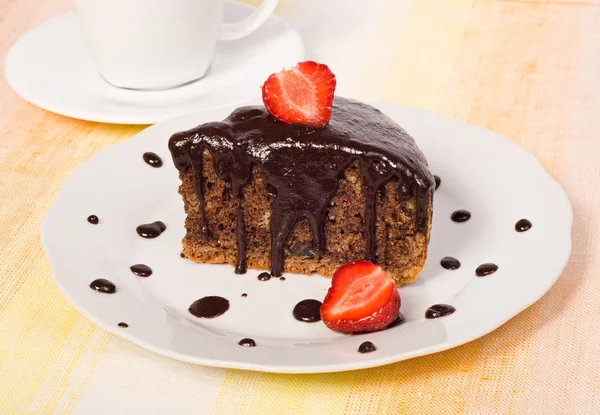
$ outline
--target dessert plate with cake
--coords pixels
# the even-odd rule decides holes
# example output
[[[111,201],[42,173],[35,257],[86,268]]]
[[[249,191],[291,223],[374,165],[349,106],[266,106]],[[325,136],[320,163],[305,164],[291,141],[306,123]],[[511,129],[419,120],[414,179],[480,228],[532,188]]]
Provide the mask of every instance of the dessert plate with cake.
[[[571,206],[564,192],[534,157],[509,140],[487,130],[448,119],[425,110],[392,104],[363,102],[335,95],[336,78],[326,65],[308,61],[271,75],[262,85],[262,102],[178,117],[150,127],[133,138],[98,153],[70,176],[44,221],[42,238],[54,279],[63,294],[88,318],[110,331],[158,353],[185,361],[214,366],[288,373],[316,373],[367,368],[449,349],[487,334],[539,299],[559,277],[570,255]]]

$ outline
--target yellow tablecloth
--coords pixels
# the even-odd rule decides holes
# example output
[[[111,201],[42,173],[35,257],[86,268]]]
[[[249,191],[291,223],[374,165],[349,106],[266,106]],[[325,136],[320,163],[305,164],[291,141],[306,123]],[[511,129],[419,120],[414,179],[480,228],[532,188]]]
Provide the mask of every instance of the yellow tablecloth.
[[[560,280],[543,299],[488,336],[448,351],[375,369],[335,374],[311,375],[281,375],[209,368],[181,363],[150,353],[93,325],[64,300],[51,280],[39,238],[41,221],[68,174],[99,150],[140,132],[141,127],[97,124],[51,114],[24,102],[11,91],[0,71],[0,413],[154,414],[159,413],[244,414],[600,414],[600,236],[598,179],[600,174],[600,0],[283,0],[276,12],[300,31],[306,43],[308,57],[328,63],[337,74],[340,94],[419,106],[499,132],[530,150],[565,188],[574,207],[573,256]],[[0,58],[2,65],[11,44],[27,30],[69,7],[68,1],[0,0]]]

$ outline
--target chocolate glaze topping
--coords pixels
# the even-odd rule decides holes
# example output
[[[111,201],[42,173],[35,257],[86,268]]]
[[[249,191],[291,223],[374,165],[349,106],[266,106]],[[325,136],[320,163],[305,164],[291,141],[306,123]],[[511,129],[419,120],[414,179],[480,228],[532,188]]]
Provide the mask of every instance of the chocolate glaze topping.
[[[321,320],[320,313],[320,308],[322,304],[320,301],[312,299],[306,299],[301,301],[294,307],[293,311],[293,315],[296,320],[304,322],[316,322]]]
[[[145,152],[143,155],[143,160],[149,165],[156,168],[161,167],[163,163],[162,164],[162,159],[156,154],[152,152]]]
[[[148,266],[144,264],[136,264],[132,266],[131,265],[130,269],[133,274],[140,277],[149,277],[152,273],[152,269]]]
[[[317,256],[324,252],[326,214],[330,201],[337,191],[339,180],[345,169],[355,160],[359,160],[365,185],[365,231],[367,242],[367,259],[374,262],[376,249],[376,196],[380,187],[396,176],[399,180],[399,190],[406,195],[413,189],[417,207],[416,230],[422,233],[427,231],[430,213],[428,206],[431,201],[434,183],[425,158],[410,136],[393,121],[375,108],[351,99],[336,97],[333,105],[331,122],[323,128],[277,122],[262,106],[249,106],[238,108],[225,121],[207,123],[190,130],[174,134],[168,143],[176,168],[183,173],[191,169],[194,176],[194,188],[202,210],[204,205],[202,167],[204,151],[208,151],[213,157],[215,171],[219,178],[231,180],[233,196],[241,201],[243,197],[243,186],[250,181],[252,168],[257,167],[265,174],[269,185],[276,190],[272,203],[271,226],[271,275],[280,277],[283,270],[283,247],[288,234],[299,219],[305,218],[309,221],[313,236],[313,250]],[[238,251],[236,272],[243,273],[246,268],[245,258],[246,248],[243,203],[239,203],[236,223]],[[204,222],[202,228],[203,234],[208,235],[208,224]]]
[[[117,290],[115,284],[110,281],[106,279],[101,278],[95,280],[91,282],[89,286],[94,290],[103,293],[110,294],[114,294]]]
[[[528,230],[532,227],[532,223],[529,220],[525,219],[521,219],[515,223],[515,230],[518,232],[524,232]]]
[[[201,318],[214,318],[223,314],[229,309],[229,301],[223,297],[217,296],[207,296],[195,301],[189,308],[188,311],[196,317]]]

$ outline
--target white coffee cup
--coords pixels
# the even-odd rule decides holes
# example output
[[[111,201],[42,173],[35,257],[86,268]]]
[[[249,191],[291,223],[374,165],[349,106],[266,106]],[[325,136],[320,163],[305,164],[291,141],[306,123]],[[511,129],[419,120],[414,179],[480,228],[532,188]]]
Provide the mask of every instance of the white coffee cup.
[[[165,89],[181,85],[203,77],[207,71],[218,40],[234,40],[248,35],[265,23],[276,7],[278,0],[264,0],[263,4],[247,18],[235,23],[222,23],[223,18],[224,0],[74,0],[74,9],[84,42],[98,70],[104,79],[115,86],[134,89]]]

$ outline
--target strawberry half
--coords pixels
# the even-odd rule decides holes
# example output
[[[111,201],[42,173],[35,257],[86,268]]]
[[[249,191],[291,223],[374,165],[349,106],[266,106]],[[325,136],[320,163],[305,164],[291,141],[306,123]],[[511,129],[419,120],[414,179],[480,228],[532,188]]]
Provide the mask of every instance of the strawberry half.
[[[301,62],[291,68],[271,75],[262,86],[262,96],[265,107],[275,119],[288,124],[296,123],[321,127],[327,125],[331,117],[331,111],[336,83],[335,76],[326,65],[311,61]]]
[[[397,316],[400,308],[400,296],[392,279],[379,266],[364,260],[359,260],[352,263],[344,265],[337,270],[332,279],[332,285],[329,289],[320,310],[321,318],[327,327],[335,331],[346,333],[369,332],[385,329]]]

